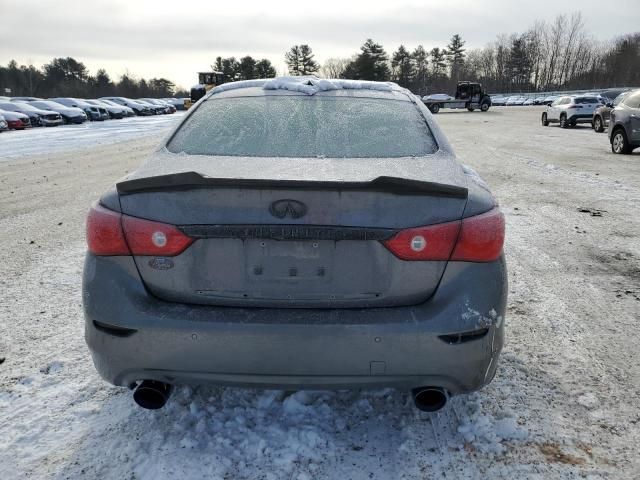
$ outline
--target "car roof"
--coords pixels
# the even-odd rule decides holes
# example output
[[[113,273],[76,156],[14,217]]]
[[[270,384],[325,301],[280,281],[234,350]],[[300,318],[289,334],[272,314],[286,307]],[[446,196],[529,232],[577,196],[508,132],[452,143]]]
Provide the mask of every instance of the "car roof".
[[[319,96],[352,96],[374,98],[383,98],[410,101],[409,91],[391,82],[382,82],[336,79],[320,79],[314,76],[302,76],[298,77],[279,77],[271,79],[248,80],[223,84],[214,88],[207,94],[206,98],[238,97],[251,96],[282,95]]]

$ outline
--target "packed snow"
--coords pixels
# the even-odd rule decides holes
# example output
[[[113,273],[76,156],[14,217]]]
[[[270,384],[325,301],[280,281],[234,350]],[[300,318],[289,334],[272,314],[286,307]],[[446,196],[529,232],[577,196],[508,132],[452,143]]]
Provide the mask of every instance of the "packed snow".
[[[451,96],[447,94],[430,94],[432,95],[427,95],[423,97],[423,101],[443,101],[451,100],[455,99]]]
[[[636,478],[640,467],[640,374],[637,344],[640,297],[640,221],[628,213],[640,203],[639,153],[624,158],[610,154],[606,138],[585,127],[566,130],[539,127],[536,107],[516,107],[483,113],[457,112],[437,118],[471,175],[479,172],[499,198],[507,223],[506,251],[509,275],[509,302],[506,320],[493,315],[479,321],[506,321],[506,343],[495,380],[478,393],[454,397],[442,411],[432,415],[415,410],[408,392],[389,389],[366,391],[310,391],[250,390],[208,386],[178,387],[163,410],[146,412],[135,405],[128,390],[107,385],[96,373],[83,338],[81,279],[84,250],[84,221],[89,205],[114,181],[143,162],[159,142],[154,129],[132,133],[113,129],[111,138],[95,147],[79,141],[77,150],[59,149],[55,134],[83,131],[72,127],[0,134],[0,150],[16,156],[0,165],[0,323],[0,479],[199,479],[416,479],[618,480]],[[28,154],[32,135],[45,135],[35,155]],[[98,130],[111,128],[105,123],[86,126]],[[146,122],[175,116],[139,119]]]
[[[185,112],[177,112],[170,115],[163,115],[144,117],[131,117],[122,119],[92,122],[88,121],[80,125],[64,125],[53,127],[40,127],[27,129],[19,131],[8,131],[0,133],[0,161],[34,155],[49,154],[88,148],[115,143],[152,135],[163,135],[183,116]]]
[[[390,92],[394,90],[401,91],[403,89],[393,82],[380,82],[360,80],[332,79],[323,79],[313,76],[284,76],[266,80],[262,79],[241,81],[224,84],[216,87],[211,91],[210,95],[214,95],[221,92],[245,88],[259,87],[265,90],[284,90],[293,91],[309,95],[313,95],[321,91],[357,89],[364,89]]]

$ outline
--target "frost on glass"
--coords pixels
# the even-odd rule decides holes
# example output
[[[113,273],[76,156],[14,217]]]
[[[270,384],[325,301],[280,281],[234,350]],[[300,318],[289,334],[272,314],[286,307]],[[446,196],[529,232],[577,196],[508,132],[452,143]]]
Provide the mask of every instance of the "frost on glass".
[[[404,101],[364,98],[280,96],[209,99],[184,123],[167,146],[170,152],[204,155],[280,157],[389,157],[420,156],[433,153],[437,147],[422,115],[412,103]]]

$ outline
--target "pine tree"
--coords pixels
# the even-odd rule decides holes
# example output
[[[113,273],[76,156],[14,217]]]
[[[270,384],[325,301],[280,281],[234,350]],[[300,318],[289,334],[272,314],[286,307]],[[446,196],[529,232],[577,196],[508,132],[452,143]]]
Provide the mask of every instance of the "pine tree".
[[[433,77],[436,78],[442,76],[445,71],[446,66],[446,62],[445,51],[444,51],[437,47],[435,47],[430,51],[431,63],[431,69]]]
[[[372,39],[368,39],[361,47],[361,53],[351,62],[347,66],[342,76],[345,78],[381,81],[388,81],[390,77],[390,71],[388,63],[388,57],[382,45],[375,43]]]
[[[269,59],[260,59],[256,64],[256,78],[272,78],[276,76],[276,71]]]
[[[300,75],[308,75],[317,73],[319,69],[319,65],[314,59],[314,55],[310,46],[305,44],[299,46],[300,54],[300,60],[299,69]]]
[[[465,43],[459,34],[453,35],[447,48],[445,54],[451,70],[451,79],[458,82],[458,76],[464,63],[465,53],[465,49],[464,47]]]
[[[409,88],[414,80],[415,70],[412,58],[410,54],[403,45],[400,45],[397,51],[393,52],[391,63],[394,79],[401,87]]]
[[[412,87],[413,92],[421,96],[426,95],[426,84],[428,72],[428,60],[427,58],[428,54],[422,45],[418,45],[411,55],[414,65],[415,70],[414,81]]]
[[[300,45],[293,45],[289,51],[285,53],[285,61],[288,67],[289,74],[293,76],[308,75],[316,73],[319,69],[319,64],[313,59],[314,55],[310,46],[306,44]]]
[[[293,76],[297,76],[301,75],[300,70],[300,63],[301,53],[299,45],[293,45],[289,51],[285,53],[285,62],[288,68],[289,74]]]
[[[240,59],[239,66],[239,80],[248,80],[256,78],[256,60],[248,55]]]

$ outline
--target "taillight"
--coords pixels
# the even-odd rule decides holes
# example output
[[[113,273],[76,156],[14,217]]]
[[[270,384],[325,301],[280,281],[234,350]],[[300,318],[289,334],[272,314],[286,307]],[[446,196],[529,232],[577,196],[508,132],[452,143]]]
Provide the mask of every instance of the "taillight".
[[[395,236],[390,239],[385,241],[384,244],[394,255],[404,260],[415,261],[424,261],[429,260],[433,261],[449,259],[457,238],[461,222],[457,221],[409,229],[398,232]]]
[[[486,213],[462,219],[460,233],[451,260],[458,261],[481,262],[489,262],[498,259],[501,255],[504,242],[505,230],[505,225],[504,216],[498,207],[486,212]]]
[[[131,255],[125,239],[121,224],[121,214],[105,208],[99,205],[94,205],[90,210],[87,218],[86,227],[86,234],[88,247],[89,251],[95,255],[103,256],[116,255]]]
[[[122,215],[122,223],[127,242],[133,255],[175,256],[183,252],[194,240],[187,236],[174,226],[172,225]]]
[[[385,246],[396,256],[404,260],[415,261],[426,261],[449,260],[473,262],[489,262],[498,259],[502,252],[505,231],[504,216],[497,207],[485,213],[458,221],[402,230],[390,239],[384,242]]]
[[[175,256],[182,253],[194,240],[186,235],[172,225],[137,218],[121,214],[105,208],[99,205],[91,208],[87,220],[87,239],[89,251],[94,254],[102,256],[129,255]]]

